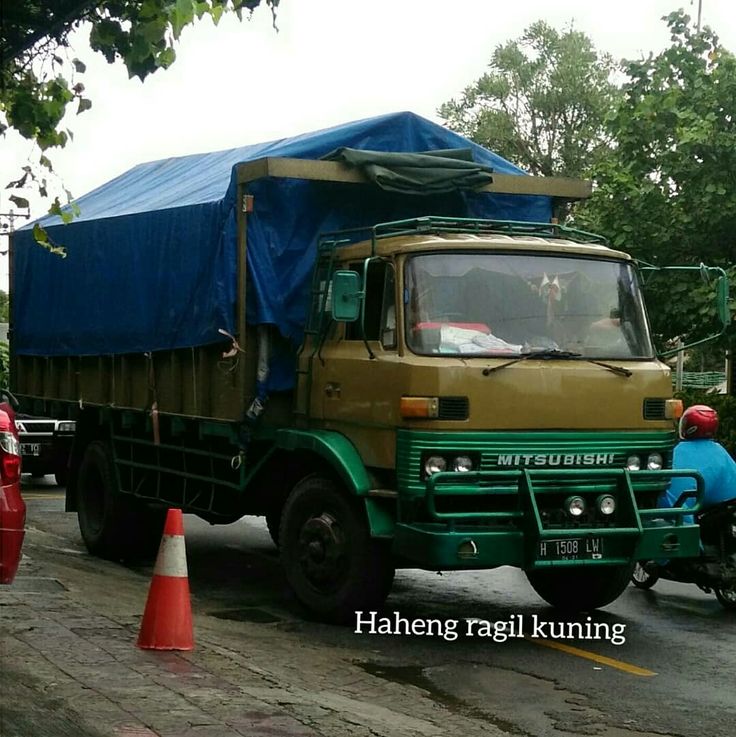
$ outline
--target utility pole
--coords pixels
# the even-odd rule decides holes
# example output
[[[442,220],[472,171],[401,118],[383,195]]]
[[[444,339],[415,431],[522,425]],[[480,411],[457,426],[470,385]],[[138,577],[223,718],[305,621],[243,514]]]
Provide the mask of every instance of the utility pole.
[[[701,28],[702,6],[702,0],[698,0],[698,7],[697,24],[696,29],[697,27],[697,32],[700,33]]]

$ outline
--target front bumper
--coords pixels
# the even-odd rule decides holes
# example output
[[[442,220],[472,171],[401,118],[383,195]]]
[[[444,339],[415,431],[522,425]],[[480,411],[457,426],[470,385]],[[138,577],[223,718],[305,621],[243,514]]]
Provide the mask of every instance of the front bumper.
[[[394,551],[397,556],[421,567],[440,569],[488,568],[509,565],[529,570],[555,567],[623,565],[642,559],[672,558],[697,556],[699,548],[699,526],[684,523],[684,517],[698,510],[703,491],[703,480],[695,470],[631,471],[624,469],[578,469],[524,470],[462,473],[443,472],[426,479],[425,518],[420,520],[398,520],[395,531]],[[550,524],[545,518],[545,497],[561,493],[595,497],[603,493],[614,495],[617,503],[616,519],[608,524],[564,526]],[[692,478],[697,488],[689,496],[695,499],[695,506],[665,509],[638,507],[633,483],[665,486],[674,477]],[[488,497],[500,489],[508,497],[509,484],[515,487],[515,508],[498,511],[440,511],[437,502],[447,497]],[[547,541],[574,540],[583,546],[586,540],[601,542],[601,551],[593,558],[581,559],[573,556],[552,560],[541,558],[540,546]]]

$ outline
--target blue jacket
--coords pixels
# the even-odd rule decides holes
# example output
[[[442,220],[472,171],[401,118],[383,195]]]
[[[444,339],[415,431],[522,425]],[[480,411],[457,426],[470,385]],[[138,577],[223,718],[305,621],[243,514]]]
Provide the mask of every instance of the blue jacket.
[[[736,463],[725,449],[717,442],[707,439],[681,441],[675,448],[673,456],[673,469],[691,469],[699,471],[703,477],[705,490],[702,506],[705,510],[722,502],[736,498]],[[694,488],[694,480],[687,478],[674,478],[665,492],[661,494],[657,505],[662,508],[673,507],[682,492]],[[684,506],[692,506],[695,500],[689,499]]]

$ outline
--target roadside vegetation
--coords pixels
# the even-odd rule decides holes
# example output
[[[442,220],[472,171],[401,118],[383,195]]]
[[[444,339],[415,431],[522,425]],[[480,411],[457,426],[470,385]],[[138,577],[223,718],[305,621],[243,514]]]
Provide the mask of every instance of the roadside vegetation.
[[[92,50],[102,54],[108,63],[123,61],[130,75],[143,81],[152,73],[169,67],[176,61],[176,47],[182,33],[187,27],[208,17],[217,25],[224,14],[235,14],[240,18],[253,12],[262,4],[270,7],[275,23],[278,0],[104,0],[92,3],[85,0],[30,0],[13,4],[13,11],[2,11],[3,21],[0,32],[0,137],[12,130],[35,145],[32,156],[13,181],[0,184],[13,191],[8,198],[20,210],[28,207],[27,190],[32,189],[51,201],[49,213],[59,215],[66,223],[79,214],[72,194],[54,174],[52,150],[64,147],[74,138],[69,113],[81,114],[92,108],[93,100],[84,83],[86,67],[84,60],[71,55],[70,35],[81,26],[89,28],[89,42]],[[34,230],[38,244],[61,256],[65,255],[64,247],[53,243],[41,227]]]
[[[552,176],[580,176],[594,180],[593,198],[567,212],[567,224],[610,236],[611,245],[649,263],[722,266],[736,284],[736,189],[732,183],[736,164],[736,58],[707,26],[699,31],[683,10],[664,17],[672,43],[660,53],[615,64],[609,55],[596,49],[591,39],[572,27],[558,31],[541,22],[531,25],[521,37],[495,48],[486,73],[437,111],[449,127],[490,148],[531,173]],[[717,331],[712,287],[691,274],[680,278],[654,277],[647,286],[648,308],[659,348],[672,347],[677,337],[688,343]],[[726,347],[736,341],[734,319],[724,338],[689,354],[689,369],[723,370]],[[734,402],[699,398],[720,404],[726,435],[736,422]]]

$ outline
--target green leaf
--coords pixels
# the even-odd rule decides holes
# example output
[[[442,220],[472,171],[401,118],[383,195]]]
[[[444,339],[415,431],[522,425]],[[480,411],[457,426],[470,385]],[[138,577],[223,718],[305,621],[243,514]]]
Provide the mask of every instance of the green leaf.
[[[17,208],[24,209],[29,209],[29,201],[25,198],[15,195],[10,195],[9,200],[15,204]]]
[[[71,61],[77,73],[84,73],[86,70],[86,65],[80,60],[75,58]]]
[[[173,48],[167,47],[161,51],[158,55],[156,59],[156,65],[162,68],[167,68],[174,62],[176,58],[176,54]]]
[[[49,244],[49,240],[48,235],[45,229],[40,225],[36,223],[33,228],[33,235],[36,242],[42,245],[46,245]]]
[[[72,208],[66,207],[62,208],[62,207],[57,196],[49,209],[49,214],[55,215],[61,218],[63,224],[68,224],[73,221],[75,214]]]
[[[224,8],[220,5],[214,5],[210,12],[212,18],[215,26],[217,26],[224,12]]]
[[[92,101],[86,98],[79,98],[79,101],[77,110],[77,114],[80,114],[92,107]]]
[[[33,228],[33,235],[36,242],[51,253],[65,259],[68,255],[65,248],[54,243],[44,228],[36,222]]]
[[[176,0],[176,3],[170,15],[170,20],[172,27],[172,31],[174,38],[178,40],[183,29],[187,25],[193,21],[195,9],[194,4],[194,0]]]

